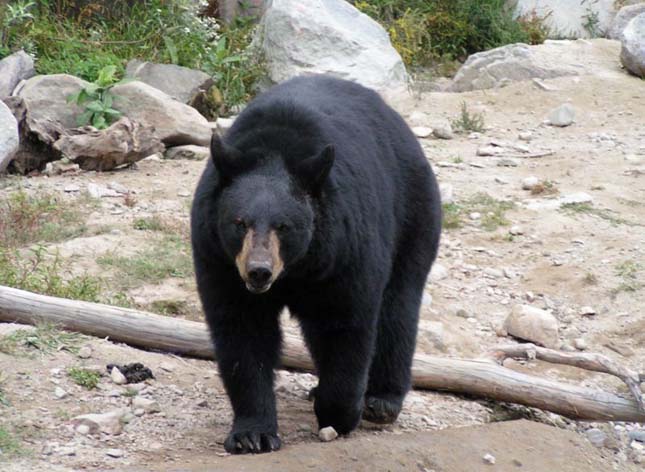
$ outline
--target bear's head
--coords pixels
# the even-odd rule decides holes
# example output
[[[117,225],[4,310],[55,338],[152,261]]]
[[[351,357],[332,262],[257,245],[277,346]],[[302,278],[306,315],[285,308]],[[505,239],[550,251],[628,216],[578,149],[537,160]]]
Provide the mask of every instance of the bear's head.
[[[211,142],[211,156],[218,174],[221,191],[219,198],[217,228],[221,244],[225,252],[234,262],[241,277],[249,291],[256,294],[267,292],[275,281],[306,254],[314,234],[314,201],[318,196],[327,180],[334,161],[334,148],[329,144],[311,156],[288,163],[280,156],[272,156],[270,152],[254,150],[244,152],[227,144],[215,132]]]

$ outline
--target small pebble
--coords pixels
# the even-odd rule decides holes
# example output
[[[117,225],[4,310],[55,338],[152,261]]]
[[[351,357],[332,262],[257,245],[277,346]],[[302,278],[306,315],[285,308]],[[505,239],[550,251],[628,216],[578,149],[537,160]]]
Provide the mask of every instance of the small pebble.
[[[523,141],[531,141],[532,137],[533,139],[533,134],[530,132],[526,131],[524,132],[520,132],[518,136],[519,139]]]
[[[106,450],[106,455],[110,457],[117,458],[119,458],[123,456],[124,455],[124,451],[121,449],[110,449]]]
[[[91,357],[92,353],[92,349],[88,346],[83,346],[85,347],[80,348],[78,352],[78,357],[82,359],[87,359]]]
[[[328,442],[332,441],[338,437],[338,433],[336,431],[332,426],[327,426],[329,427],[322,428],[319,432],[319,439],[324,442]]]
[[[525,190],[531,190],[537,186],[540,182],[539,178],[534,176],[530,176],[525,178],[522,180],[522,189]]]
[[[88,425],[84,424],[79,424],[76,428],[76,432],[80,434],[85,435],[89,434],[90,430],[90,428]]]
[[[68,394],[65,390],[60,387],[56,387],[54,391],[54,395],[57,399],[61,399],[65,398]]]
[[[596,311],[591,307],[589,306],[585,306],[580,309],[579,314],[583,316],[591,316],[596,315]]]
[[[575,348],[581,351],[582,351],[586,350],[588,346],[586,341],[582,338],[576,338],[573,343]]]
[[[509,231],[510,234],[513,235],[523,235],[524,233],[523,229],[519,226],[515,225],[517,226],[512,226]]]
[[[127,379],[126,378],[117,367],[113,367],[110,376],[113,382],[118,385],[122,385],[127,383]]]
[[[494,465],[496,462],[496,458],[492,454],[488,453],[483,456],[483,458],[484,462],[490,465]]]
[[[433,131],[431,128],[425,127],[413,127],[412,130],[416,137],[421,138],[426,138],[431,135]]]

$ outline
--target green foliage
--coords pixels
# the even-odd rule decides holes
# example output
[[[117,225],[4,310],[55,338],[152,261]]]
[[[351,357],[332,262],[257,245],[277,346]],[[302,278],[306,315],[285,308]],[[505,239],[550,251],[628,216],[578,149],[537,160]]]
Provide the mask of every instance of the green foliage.
[[[458,203],[448,203],[443,205],[443,228],[448,229],[456,229],[462,227],[469,213],[476,212],[481,214],[480,226],[487,231],[493,231],[502,226],[506,226],[510,224],[505,215],[505,212],[515,207],[514,202],[497,200],[485,193],[477,193],[465,201]]]
[[[83,336],[77,333],[63,331],[53,324],[49,323],[38,323],[34,330],[18,330],[9,335],[0,338],[0,351],[9,354],[15,354],[19,348],[26,348],[30,350],[36,350],[43,354],[49,354],[64,349],[77,354],[81,342],[83,341]]]
[[[95,389],[97,386],[101,376],[99,372],[83,368],[73,367],[67,370],[68,376],[77,384],[89,390]]]
[[[540,35],[536,34],[540,29],[538,16],[527,22],[516,21],[513,17],[512,5],[504,0],[361,0],[354,3],[357,8],[383,24],[390,34],[394,46],[408,65],[424,65],[443,56],[462,58],[472,53],[512,43],[539,41]]]
[[[58,254],[50,255],[42,245],[28,250],[26,254],[17,251],[0,248],[0,284],[11,287],[51,296],[96,302],[100,302],[101,280],[88,275],[74,276],[67,274],[62,261]]]
[[[44,242],[59,241],[82,234],[86,229],[81,220],[81,212],[77,209],[78,205],[73,209],[61,203],[60,198],[47,193],[28,194],[21,190],[2,198],[0,202],[0,248],[11,248],[37,242]]]
[[[31,5],[27,10],[29,16],[19,16],[3,29],[0,54],[5,54],[12,50],[23,49],[35,56],[37,72],[43,74],[68,73],[92,82],[96,81],[107,66],[114,67],[114,77],[123,77],[126,62],[132,58],[161,63],[171,63],[204,71],[214,76],[216,86],[223,96],[220,112],[226,112],[233,106],[248,100],[253,94],[253,85],[264,71],[261,60],[246,49],[251,41],[254,24],[250,19],[240,19],[227,26],[218,24],[214,19],[200,16],[196,10],[196,2],[188,0],[131,0],[115,2],[104,0],[42,0],[35,6]],[[94,104],[98,114],[107,118],[109,105],[103,102]],[[3,18],[15,18],[5,13]]]
[[[21,445],[21,441],[4,425],[0,425],[0,450],[2,453],[0,456],[0,462],[4,458],[10,458],[25,453]]]
[[[85,108],[84,112],[77,117],[77,125],[82,126],[89,124],[98,129],[104,129],[121,116],[120,112],[112,108],[113,96],[110,89],[119,83],[115,76],[117,69],[115,65],[109,65],[104,67],[99,71],[98,78],[80,91],[67,97],[68,103],[74,103]]]
[[[461,107],[460,116],[451,123],[456,132],[483,132],[485,128],[484,114],[472,112],[471,113],[466,102],[462,102]]]

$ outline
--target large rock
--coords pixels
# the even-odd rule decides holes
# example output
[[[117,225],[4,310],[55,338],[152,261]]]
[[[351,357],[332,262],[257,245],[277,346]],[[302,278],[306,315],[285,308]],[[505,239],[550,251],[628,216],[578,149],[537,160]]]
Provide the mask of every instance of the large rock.
[[[558,322],[556,318],[547,311],[528,305],[515,305],[507,318],[504,325],[504,329],[512,336],[550,348],[557,348],[559,343],[558,332]]]
[[[29,79],[35,75],[34,63],[32,57],[23,51],[19,51],[0,60],[0,98],[11,95],[17,84],[22,80]]]
[[[615,41],[597,39],[592,41],[580,40],[571,41],[567,40],[552,41],[548,40],[543,45],[531,46],[521,43],[508,45],[471,55],[459,70],[450,87],[450,91],[458,92],[501,87],[516,81],[530,80],[534,78],[545,79],[560,77],[591,74],[604,75],[616,73],[615,60],[619,46]]]
[[[16,119],[10,109],[6,106],[4,102],[0,101],[0,173],[5,171],[9,163],[17,152],[19,143],[18,126]]]
[[[365,86],[383,91],[404,90],[407,80],[407,74],[401,58],[391,44],[387,32],[376,22],[344,0],[273,0],[265,13],[259,33],[259,41],[264,53],[270,79],[276,83],[304,73],[327,73],[360,83]]]
[[[132,60],[127,64],[126,71],[126,77],[134,78],[162,91],[181,102],[186,104],[190,103],[197,94],[209,88],[213,83],[212,78],[204,72],[172,64],[160,64],[136,60]]]
[[[645,12],[645,3],[638,3],[640,4],[630,5],[621,8],[613,21],[608,32],[608,38],[616,40],[622,40],[622,34],[629,22],[635,17]]]
[[[117,85],[111,89],[115,97],[113,106],[131,119],[145,125],[150,125],[154,127],[157,135],[163,143],[169,146],[187,144],[209,145],[212,132],[207,120],[194,109],[172,98],[163,92],[138,80]]]
[[[65,74],[55,74],[53,75],[39,75],[28,80],[17,95],[24,99],[27,108],[31,119],[40,121],[50,120],[59,124],[64,128],[77,128],[77,117],[84,111],[73,103],[67,103],[67,97],[88,85],[88,82],[76,77]]]
[[[515,10],[516,17],[536,15],[545,18],[544,23],[551,31],[551,37],[587,38],[601,36],[608,30],[617,10],[617,2],[612,0],[517,0]]]
[[[622,47],[620,56],[621,62],[626,69],[633,74],[639,77],[645,78],[645,13],[642,13],[629,21],[623,32],[621,43]]]

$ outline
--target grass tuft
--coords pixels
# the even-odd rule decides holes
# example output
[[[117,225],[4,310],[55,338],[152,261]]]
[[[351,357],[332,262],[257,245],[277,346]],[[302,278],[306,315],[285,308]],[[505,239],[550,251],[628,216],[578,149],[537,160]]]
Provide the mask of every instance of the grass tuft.
[[[67,370],[68,376],[78,385],[82,386],[88,390],[91,390],[96,388],[101,377],[101,374],[93,370],[83,368],[73,367]]]

